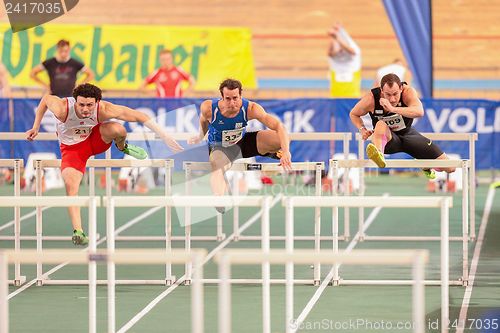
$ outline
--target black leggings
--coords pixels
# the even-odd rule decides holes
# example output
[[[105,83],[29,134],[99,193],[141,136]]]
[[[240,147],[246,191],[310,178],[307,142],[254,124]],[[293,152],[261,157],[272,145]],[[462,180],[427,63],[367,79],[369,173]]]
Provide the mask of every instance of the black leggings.
[[[384,153],[391,154],[402,152],[406,153],[417,159],[435,159],[442,155],[443,151],[431,140],[425,137],[412,127],[408,128],[410,129],[396,132],[391,132],[392,138],[385,147]]]

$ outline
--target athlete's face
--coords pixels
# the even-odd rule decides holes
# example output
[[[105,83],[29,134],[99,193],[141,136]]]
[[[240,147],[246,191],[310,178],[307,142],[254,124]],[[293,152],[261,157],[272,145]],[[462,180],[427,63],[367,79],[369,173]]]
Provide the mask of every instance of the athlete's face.
[[[241,96],[238,88],[231,90],[230,90],[226,87],[224,87],[222,92],[223,98],[223,104],[225,109],[229,111],[235,112],[241,108],[242,104]]]
[[[400,99],[400,98],[402,91],[402,87],[400,87],[395,83],[391,86],[390,87],[387,83],[382,87],[381,94],[382,92],[382,97],[386,99],[390,102],[392,106],[396,107]]]
[[[95,98],[91,98],[79,96],[78,95],[76,101],[75,106],[75,110],[79,118],[88,118],[92,115],[94,110],[95,110],[96,104],[96,100]]]
[[[161,67],[168,68],[172,67],[173,65],[173,59],[172,54],[169,53],[165,53],[160,55],[160,61]]]

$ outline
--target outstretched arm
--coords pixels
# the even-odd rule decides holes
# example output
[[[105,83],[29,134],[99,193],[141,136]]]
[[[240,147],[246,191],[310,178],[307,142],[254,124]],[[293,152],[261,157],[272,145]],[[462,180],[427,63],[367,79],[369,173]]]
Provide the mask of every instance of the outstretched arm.
[[[26,136],[28,141],[33,141],[38,134],[39,128],[44,115],[49,109],[55,116],[59,121],[64,121],[65,117],[65,100],[53,95],[45,95],[41,100],[36,110],[35,115],[35,119],[32,128],[26,132]]]
[[[289,143],[290,141],[288,133],[284,125],[276,117],[269,114],[265,111],[263,107],[256,103],[251,102],[248,111],[248,119],[255,119],[259,121],[267,127],[272,130],[276,131],[278,135],[280,143],[282,154],[280,161],[282,166],[287,170],[291,170],[291,155],[289,147]]]
[[[114,104],[106,101],[100,101],[102,108],[101,107],[100,117],[99,121],[103,121],[108,120],[114,118],[130,122],[138,122],[142,123],[151,130],[159,136],[174,152],[182,151],[184,149],[151,118],[147,115],[143,113],[125,106],[121,105]]]

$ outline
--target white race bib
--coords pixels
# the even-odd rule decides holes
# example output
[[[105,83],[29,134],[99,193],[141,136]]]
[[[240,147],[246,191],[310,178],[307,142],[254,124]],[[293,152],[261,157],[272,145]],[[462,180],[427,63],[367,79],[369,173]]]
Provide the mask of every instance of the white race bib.
[[[92,130],[92,127],[77,127],[79,128],[74,128],[70,129],[73,131],[73,136],[76,138],[85,138],[89,136]]]
[[[243,133],[244,128],[238,128],[240,129],[227,130],[223,130],[222,133],[222,145],[223,147],[227,147],[235,144],[241,140]]]
[[[389,116],[381,117],[378,119],[384,121],[387,125],[392,131],[398,131],[402,130],[406,128],[406,126],[402,117],[400,114],[396,114]]]

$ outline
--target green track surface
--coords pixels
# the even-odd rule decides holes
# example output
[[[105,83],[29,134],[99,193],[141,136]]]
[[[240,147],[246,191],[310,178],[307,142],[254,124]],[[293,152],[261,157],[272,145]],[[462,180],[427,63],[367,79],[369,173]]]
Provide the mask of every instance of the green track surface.
[[[300,332],[324,332],[341,331],[366,332],[411,331],[408,326],[399,329],[397,325],[409,325],[411,318],[411,286],[342,286],[327,288],[305,321]],[[88,332],[88,289],[84,286],[32,286],[10,300],[10,332]],[[467,327],[477,325],[486,318],[500,320],[500,193],[496,194],[492,206],[469,307]],[[439,235],[439,209],[382,209],[366,233],[370,235]],[[128,332],[190,332],[190,287],[178,286]],[[257,285],[232,285],[232,308],[233,332],[261,332],[261,287]],[[164,286],[147,286],[119,285],[116,289],[117,328],[121,327],[168,287]],[[425,177],[383,175],[367,178],[367,195],[448,195],[427,193]],[[426,267],[426,279],[439,279],[439,242],[383,242],[367,241],[356,244],[355,249],[409,249],[422,248],[431,250],[430,264]],[[411,279],[410,268],[374,266],[344,267],[340,271],[342,279]],[[65,208],[50,208],[43,212],[44,235],[71,235],[71,227]],[[123,232],[122,235],[164,235],[164,211],[159,210]],[[117,279],[164,279],[164,266],[129,266],[119,265],[117,269]],[[285,288],[281,285],[273,285],[271,289],[272,301],[272,332],[284,332]],[[439,332],[435,325],[440,315],[440,287],[426,286],[426,315],[429,332]],[[205,332],[217,332],[217,286],[208,284],[205,288]],[[295,234],[300,235],[313,235],[313,209],[295,209]],[[453,195],[454,205],[450,212],[450,234],[459,236],[461,232],[461,191]],[[107,330],[106,287],[99,285],[97,304],[98,333]],[[86,279],[87,266],[64,266],[50,277],[53,279]],[[452,242],[450,246],[450,279],[461,277],[461,242]],[[295,315],[299,314],[316,290],[316,287],[298,285],[295,289]],[[279,201],[271,211],[271,235],[284,235],[284,210]],[[464,295],[465,287],[450,287],[451,321],[458,316]],[[124,208],[116,210],[116,227],[123,225],[148,209]],[[476,233],[481,222],[488,186],[479,186],[476,193]],[[248,278],[260,278],[260,266],[233,266],[233,277]],[[193,235],[215,235],[215,217],[193,226]],[[164,242],[117,242],[117,248],[162,248]],[[331,235],[331,210],[322,209],[322,235]],[[22,222],[22,235],[35,235],[35,218],[31,217]],[[301,186],[288,186],[286,194],[313,194],[314,189]],[[230,248],[257,248],[261,244],[252,240],[229,243]],[[0,208],[0,227],[13,219],[13,209]],[[309,266],[295,266],[296,278],[311,278],[312,272]],[[98,211],[98,233],[105,235],[105,211],[102,207]],[[65,242],[44,242],[44,248],[74,248],[69,240]],[[229,236],[232,232],[232,211],[224,214],[224,232]],[[256,209],[240,209],[240,226],[256,213]],[[211,262],[205,266],[205,278],[217,278],[217,266]],[[35,266],[23,264],[22,273],[30,282],[35,276]],[[350,234],[356,234],[358,211],[350,210]],[[193,242],[193,248],[214,249],[218,242]],[[173,224],[173,235],[182,235],[184,231],[178,220],[183,218],[180,211],[178,218]],[[284,266],[272,266],[272,278],[284,278]],[[260,219],[243,234],[257,236],[260,232]],[[313,241],[296,241],[295,248],[313,248]],[[105,279],[107,266],[98,265],[98,278]],[[0,195],[11,195],[13,187],[0,187]],[[13,241],[0,241],[0,248],[13,248]],[[22,241],[22,248],[35,248],[35,241]],[[279,186],[264,188],[262,193],[275,194]],[[183,266],[174,266],[174,275],[183,276]],[[472,241],[469,245],[469,264],[476,244]],[[13,235],[13,227],[0,231],[0,235]],[[201,178],[198,192],[206,191],[206,182]],[[62,190],[52,190],[43,195],[62,195]],[[274,241],[272,248],[284,248],[284,242]],[[180,175],[174,175],[179,187],[183,187]],[[155,189],[148,194],[162,195],[162,189]],[[331,248],[331,242],[323,241],[322,248]],[[326,276],[330,267],[323,266],[322,277]],[[184,242],[175,242],[174,247],[183,248]],[[82,218],[86,222],[87,212],[82,209]],[[341,249],[347,247],[348,242],[340,242]],[[80,194],[84,195],[88,189],[83,186]],[[22,216],[33,209],[22,209]],[[9,278],[13,277],[13,267],[10,267]],[[482,332],[471,328],[465,332]],[[371,210],[365,210],[366,219]],[[53,266],[44,266],[45,272]],[[10,293],[18,288],[11,286]],[[343,222],[339,231],[343,234]],[[344,221],[341,210],[340,221]]]

